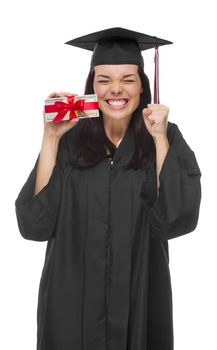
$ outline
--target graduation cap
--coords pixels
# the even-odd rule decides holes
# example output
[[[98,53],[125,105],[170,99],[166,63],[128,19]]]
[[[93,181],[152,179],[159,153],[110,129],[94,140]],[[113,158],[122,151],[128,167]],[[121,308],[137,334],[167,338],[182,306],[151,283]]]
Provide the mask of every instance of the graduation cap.
[[[144,63],[141,51],[155,48],[155,61],[154,88],[154,103],[159,103],[159,58],[158,47],[164,45],[172,44],[172,42],[153,36],[148,35],[123,28],[115,27],[96,32],[73,39],[65,43],[70,45],[88,50],[93,51],[90,67],[92,68],[98,65],[110,64],[108,65],[117,64],[135,64],[144,69]]]

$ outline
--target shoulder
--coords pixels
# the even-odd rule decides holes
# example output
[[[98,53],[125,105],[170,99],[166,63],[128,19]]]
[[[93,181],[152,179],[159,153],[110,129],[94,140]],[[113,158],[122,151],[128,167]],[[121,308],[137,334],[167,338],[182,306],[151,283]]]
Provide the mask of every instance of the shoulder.
[[[174,123],[168,121],[167,130],[167,134],[168,140],[170,144],[178,153],[193,153],[193,151],[190,147],[188,143],[186,141],[178,125]]]
[[[168,121],[167,128],[167,135],[169,139],[171,139],[177,131],[178,129],[179,131],[178,125],[170,121]]]
[[[182,169],[188,169],[188,174],[193,175],[201,175],[201,172],[194,152],[185,139],[177,124],[169,122],[168,123],[167,134],[171,149],[173,154],[176,154],[176,156]]]
[[[174,142],[182,139],[184,140],[182,133],[180,130],[179,126],[176,124],[172,122],[168,121],[167,130],[167,134],[168,140],[174,143]]]

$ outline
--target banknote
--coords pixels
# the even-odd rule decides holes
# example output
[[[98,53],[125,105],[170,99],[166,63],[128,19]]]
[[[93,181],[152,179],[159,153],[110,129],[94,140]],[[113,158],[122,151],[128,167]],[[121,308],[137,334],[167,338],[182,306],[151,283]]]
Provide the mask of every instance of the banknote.
[[[97,94],[88,94],[86,95],[78,95],[74,96],[74,100],[73,102],[75,105],[73,108],[73,113],[70,112],[70,106],[68,110],[67,110],[67,104],[71,105],[68,99],[68,96],[51,98],[45,99],[44,114],[46,122],[56,121],[60,122],[61,121],[72,119],[72,117],[78,117],[78,119],[99,117],[99,112],[97,100]],[[84,101],[83,110],[76,110],[76,102],[82,100]],[[57,105],[56,102],[62,102],[64,103],[63,107],[66,107],[66,110],[65,108],[61,110],[61,104]]]

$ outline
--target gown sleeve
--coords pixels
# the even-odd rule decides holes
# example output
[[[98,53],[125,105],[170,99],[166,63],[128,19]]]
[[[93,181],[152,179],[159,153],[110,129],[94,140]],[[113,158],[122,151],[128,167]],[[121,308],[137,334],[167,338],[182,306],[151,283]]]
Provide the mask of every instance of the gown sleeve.
[[[15,209],[19,230],[24,239],[38,241],[44,241],[48,240],[54,235],[59,205],[60,201],[64,170],[66,162],[66,156],[65,139],[63,134],[59,142],[56,162],[49,180],[46,186],[44,186],[34,197],[34,193],[37,168],[40,152],[35,163],[35,164],[26,181],[21,189],[15,202]]]
[[[140,195],[142,202],[146,209],[149,217],[151,234],[155,239],[159,239],[165,241],[192,232],[196,227],[198,222],[201,197],[201,186],[200,182],[201,174],[195,155],[184,139],[177,125],[170,122],[170,130],[168,133],[169,148],[163,163],[159,176],[160,185],[158,192],[157,190],[156,159],[152,164],[142,185]]]

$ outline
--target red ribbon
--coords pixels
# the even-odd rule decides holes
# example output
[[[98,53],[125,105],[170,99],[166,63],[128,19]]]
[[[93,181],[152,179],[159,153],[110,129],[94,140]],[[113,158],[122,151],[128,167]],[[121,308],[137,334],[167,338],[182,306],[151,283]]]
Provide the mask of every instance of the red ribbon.
[[[98,109],[98,103],[96,102],[85,102],[85,100],[79,100],[75,102],[74,103],[75,96],[66,96],[68,103],[63,102],[61,101],[57,101],[52,105],[45,105],[45,113],[52,113],[56,112],[58,113],[53,120],[53,122],[57,122],[58,123],[62,121],[62,120],[68,111],[69,113],[69,119],[77,118],[75,111],[83,112],[85,114],[84,110],[89,110]]]

